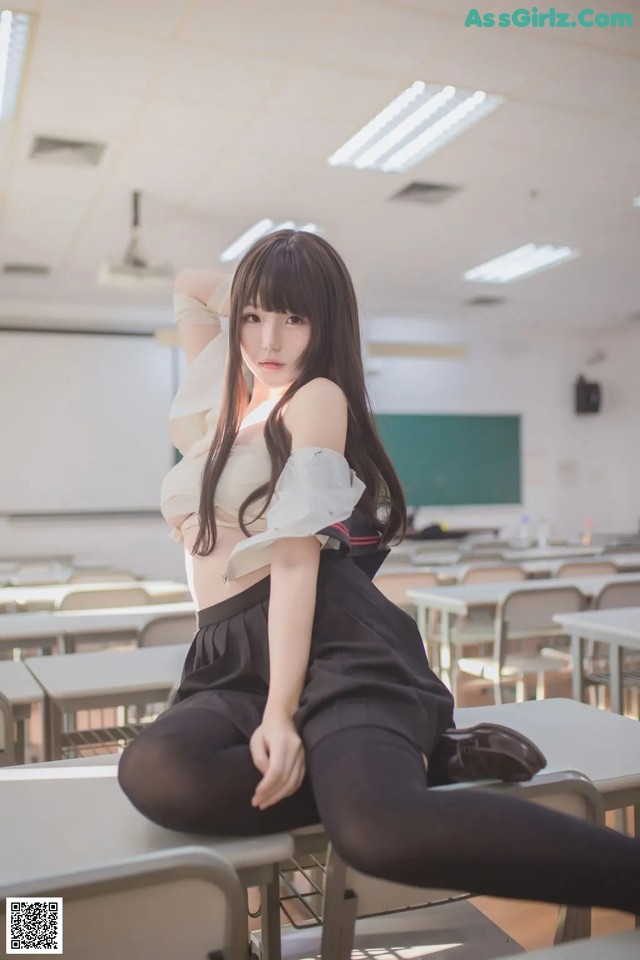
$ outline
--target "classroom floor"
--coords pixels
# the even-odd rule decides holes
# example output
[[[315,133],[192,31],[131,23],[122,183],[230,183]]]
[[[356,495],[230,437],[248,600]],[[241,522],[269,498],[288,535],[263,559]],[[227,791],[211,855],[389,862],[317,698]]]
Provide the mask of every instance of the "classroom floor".
[[[551,905],[486,897],[477,897],[471,902],[503,930],[527,950],[550,946],[553,942],[557,913],[557,908]],[[630,915],[608,910],[595,909],[593,913],[593,936],[599,936],[634,928],[634,921]],[[475,706],[492,703],[491,693],[481,684],[473,680],[460,686],[458,699],[458,706]],[[41,731],[42,723],[40,712],[37,708],[29,723],[26,755],[29,762],[37,762],[43,759]],[[116,723],[115,710],[78,712],[77,727]],[[548,686],[547,697],[571,697],[569,678],[558,677],[551,680]],[[250,899],[250,907],[255,910],[259,901],[253,895]],[[259,929],[260,923],[258,919],[250,923],[250,929]],[[614,826],[611,813],[608,817],[609,826]],[[629,828],[632,819],[629,814]]]

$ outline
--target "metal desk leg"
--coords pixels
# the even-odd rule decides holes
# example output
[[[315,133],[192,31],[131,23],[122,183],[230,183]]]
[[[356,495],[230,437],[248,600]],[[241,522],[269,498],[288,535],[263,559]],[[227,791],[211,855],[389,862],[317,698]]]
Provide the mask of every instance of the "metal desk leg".
[[[584,642],[580,635],[575,633],[571,633],[571,640],[572,670],[572,698],[580,702],[584,702],[584,675],[583,668]]]
[[[16,722],[15,758],[16,764],[24,764],[26,759],[26,728],[28,720],[27,718],[19,718]]]
[[[623,671],[622,667],[623,653],[623,649],[618,643],[612,643],[610,650],[610,687],[611,711],[620,714],[624,713],[623,678]]]
[[[46,716],[46,735],[45,752],[47,760],[57,760],[62,758],[61,750],[62,730],[62,712],[58,705],[51,697],[47,696],[45,704]]]
[[[554,940],[554,945],[591,937],[591,908],[560,906],[558,915]]]
[[[274,865],[269,881],[260,885],[261,899],[261,960],[281,960],[281,937],[279,895],[280,891],[279,884],[279,869]]]

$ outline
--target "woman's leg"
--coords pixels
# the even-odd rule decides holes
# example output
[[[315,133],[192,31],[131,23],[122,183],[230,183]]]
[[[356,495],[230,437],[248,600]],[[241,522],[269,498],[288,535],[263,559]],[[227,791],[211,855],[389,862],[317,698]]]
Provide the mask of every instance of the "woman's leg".
[[[355,727],[327,736],[307,752],[307,766],[323,824],[336,849],[345,862],[364,873],[414,886],[451,889],[508,898],[546,901],[579,906],[600,906],[640,913],[640,842],[528,801],[481,789],[442,791],[429,789],[420,751],[401,735],[383,728]]]
[[[251,798],[262,776],[253,763],[247,740],[228,719],[206,707],[186,700],[167,710],[129,744],[121,756],[118,768],[118,778],[121,788],[136,808],[153,822],[169,829],[205,834],[250,836],[282,831],[318,822],[319,818],[308,778],[294,795],[263,811],[251,806]]]

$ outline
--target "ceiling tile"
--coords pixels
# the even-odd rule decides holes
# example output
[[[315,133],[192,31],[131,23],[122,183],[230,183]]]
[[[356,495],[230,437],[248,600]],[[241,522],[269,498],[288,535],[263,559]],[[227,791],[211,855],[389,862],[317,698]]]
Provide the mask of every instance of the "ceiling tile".
[[[298,59],[323,25],[334,16],[335,11],[341,6],[341,0],[280,0],[232,0],[196,0],[182,35],[184,39],[199,43],[208,43],[222,49],[243,51],[247,59],[255,54],[271,56],[280,59],[286,64]]]
[[[321,29],[307,50],[308,59],[316,64],[329,64],[340,63],[353,69],[366,69],[381,75],[393,74],[404,87],[416,79],[427,79],[431,63],[455,38],[459,26],[448,19],[434,15],[423,15],[404,7],[372,0],[352,0],[341,8],[337,15]]]
[[[36,81],[71,84],[89,88],[95,87],[133,96],[144,91],[157,70],[164,54],[164,44],[140,34],[115,33],[43,17],[38,29],[32,59],[27,72],[27,84]]]
[[[165,70],[154,91],[154,96],[179,98],[226,107],[257,108],[278,88],[286,74],[288,67],[287,62],[275,56],[252,55],[243,58],[237,54],[191,43],[179,43],[173,49]]]
[[[174,35],[184,19],[190,7],[189,0],[118,0],[80,0],[44,0],[44,12],[47,18],[62,19],[90,25],[117,32],[125,32],[143,37],[165,38]]]

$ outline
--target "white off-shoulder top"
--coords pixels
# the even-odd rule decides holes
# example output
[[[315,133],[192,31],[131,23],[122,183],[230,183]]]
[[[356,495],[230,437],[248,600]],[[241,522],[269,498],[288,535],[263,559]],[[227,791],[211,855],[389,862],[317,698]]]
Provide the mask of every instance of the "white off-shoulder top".
[[[319,531],[350,516],[366,487],[341,454],[324,447],[294,448],[279,477],[269,506],[261,518],[256,517],[264,505],[264,499],[256,500],[245,512],[245,522],[252,535],[234,546],[225,569],[225,580],[237,579],[270,563],[274,543],[281,538],[315,535],[325,549],[340,549],[340,541]],[[228,348],[228,329],[219,316],[220,305],[226,293],[226,286],[217,289],[206,305],[185,294],[174,294],[175,321],[219,326],[220,331],[191,363],[170,408],[169,431],[172,442],[184,457],[165,475],[161,490],[161,509],[165,519],[187,514],[187,520],[170,535],[182,541],[185,528],[197,525],[202,471],[214,434],[220,409]],[[239,527],[238,514],[240,505],[252,491],[270,479],[271,461],[264,440],[259,446],[235,443],[215,490],[216,525]]]

